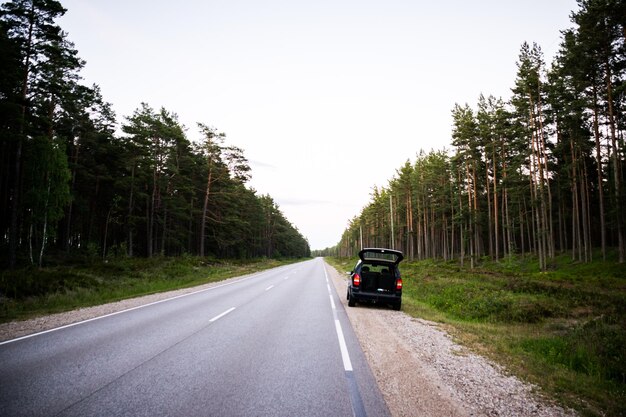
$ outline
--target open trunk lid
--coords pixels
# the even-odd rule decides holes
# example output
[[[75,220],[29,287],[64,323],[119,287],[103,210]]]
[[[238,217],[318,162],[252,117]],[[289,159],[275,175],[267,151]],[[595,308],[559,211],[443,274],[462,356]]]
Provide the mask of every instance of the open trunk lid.
[[[381,261],[390,262],[397,265],[403,260],[403,253],[399,251],[390,249],[382,248],[364,248],[358,254],[361,261],[366,262],[370,262]]]

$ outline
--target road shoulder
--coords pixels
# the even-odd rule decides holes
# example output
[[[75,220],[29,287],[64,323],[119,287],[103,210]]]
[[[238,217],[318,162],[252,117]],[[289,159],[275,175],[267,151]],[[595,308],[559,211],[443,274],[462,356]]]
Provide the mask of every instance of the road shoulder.
[[[348,307],[346,299],[347,276],[326,263],[329,276],[341,300],[390,411],[393,416],[430,416],[434,417],[453,416],[575,416],[573,412],[542,401],[534,392],[534,387],[506,374],[504,369],[454,343],[447,333],[435,323],[411,317],[402,312],[384,308],[366,306]]]

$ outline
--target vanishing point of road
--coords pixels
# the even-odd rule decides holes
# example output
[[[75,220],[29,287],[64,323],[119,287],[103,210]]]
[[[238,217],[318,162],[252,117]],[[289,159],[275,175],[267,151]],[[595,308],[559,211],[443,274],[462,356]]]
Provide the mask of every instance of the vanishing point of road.
[[[388,411],[336,292],[329,281],[325,263],[319,258],[230,280],[206,289],[95,319],[0,344],[0,416],[373,416],[389,416]]]

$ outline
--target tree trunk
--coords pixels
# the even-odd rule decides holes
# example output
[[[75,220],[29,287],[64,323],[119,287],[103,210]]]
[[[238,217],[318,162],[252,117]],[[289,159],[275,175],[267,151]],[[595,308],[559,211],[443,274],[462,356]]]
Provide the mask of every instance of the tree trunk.
[[[468,210],[469,214],[468,221],[469,248],[470,256],[470,269],[474,269],[475,244],[474,225],[474,213],[472,209],[473,205],[473,199],[472,195],[473,185],[471,182],[471,177],[469,168],[469,164],[466,164],[466,176],[468,184]]]
[[[133,229],[134,222],[132,218],[134,207],[134,194],[135,164],[133,160],[133,164],[131,170],[131,180],[129,200],[128,211],[128,250],[128,256],[133,257],[133,237],[134,227]]]
[[[18,230],[18,220],[21,192],[21,170],[22,150],[25,128],[29,86],[28,79],[29,79],[33,44],[33,32],[35,20],[35,3],[32,1],[29,18],[28,40],[26,46],[26,54],[24,62],[24,75],[22,81],[20,126],[16,145],[14,180],[12,191],[11,217],[9,233],[9,268],[12,269],[16,266],[17,256]]]
[[[195,200],[193,196],[192,196],[190,200],[189,211],[188,229],[187,232],[188,238],[187,247],[187,251],[189,251],[189,253],[194,253],[192,252],[193,244],[193,229],[194,207],[194,202]]]
[[[44,251],[47,240],[47,217],[51,185],[51,180],[52,179],[48,178],[48,184],[46,198],[44,208],[44,220],[42,236],[42,240],[38,264],[39,268],[42,268]]]
[[[599,112],[598,107],[597,88],[595,84],[593,89],[594,95],[593,122],[596,155],[597,175],[599,199],[600,230],[601,232],[601,248],[603,260],[606,260],[606,225],[605,216],[604,195],[604,191],[602,167],[601,147],[600,142],[600,135],[598,117]]]
[[[489,176],[489,160],[485,164],[485,180],[487,195],[487,202],[488,224],[488,235],[489,255],[493,261],[494,259],[495,252],[494,245],[494,222],[492,208],[492,197],[490,181]]]
[[[580,222],[580,217],[579,210],[580,212],[577,171],[575,161],[576,157],[573,142],[574,141],[570,140],[570,152],[572,160],[571,163],[572,171],[571,175],[572,209],[572,260],[576,260],[576,254],[578,254],[578,260],[580,261],[582,257],[581,251],[582,243],[581,245]]]
[[[606,71],[607,97],[608,107],[608,114],[610,131],[611,143],[613,149],[612,154],[614,167],[613,171],[615,185],[616,221],[617,225],[618,251],[619,263],[624,263],[625,259],[625,244],[623,219],[624,215],[623,212],[624,202],[622,197],[621,174],[621,167],[619,155],[619,148],[617,144],[616,130],[613,104],[612,81],[612,73],[607,53],[606,63],[605,61]]]
[[[499,231],[500,227],[499,220],[498,193],[497,179],[498,180],[497,173],[496,153],[495,148],[492,151],[492,158],[493,180],[493,213],[494,223],[495,255],[495,259],[498,260],[500,256],[499,251],[500,242],[499,241]]]
[[[201,218],[200,239],[200,247],[199,256],[204,257],[205,255],[205,230],[207,221],[208,209],[208,205],[211,186],[212,178],[212,171],[211,167],[209,167],[205,192],[204,199],[202,214]]]
[[[152,211],[151,206],[151,198],[146,195],[146,255],[148,258],[152,257],[152,226],[151,215]]]
[[[107,214],[105,225],[102,254],[102,258],[104,261],[106,257],[107,243],[108,235],[108,231],[110,220],[111,212],[113,208],[113,206],[111,206],[108,211]]]
[[[63,246],[68,254],[70,250],[71,232],[71,226],[73,210],[73,199],[71,199],[69,204],[66,222],[67,222],[66,227],[65,241]],[[74,167],[72,171],[72,176],[70,192],[72,196],[75,194],[75,189],[77,166],[78,157],[79,155],[80,143],[81,142],[77,141],[73,158],[74,162]]]
[[[583,193],[582,198],[582,210],[583,228],[584,256],[585,263],[593,261],[592,260],[591,232],[590,203],[589,180],[586,165],[582,163],[582,171],[581,176],[582,180],[581,189]]]

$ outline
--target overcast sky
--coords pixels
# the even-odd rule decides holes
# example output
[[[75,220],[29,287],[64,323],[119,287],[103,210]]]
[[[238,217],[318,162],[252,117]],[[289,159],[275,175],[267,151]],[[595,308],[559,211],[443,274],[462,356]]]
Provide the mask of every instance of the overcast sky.
[[[480,93],[508,99],[516,76],[516,63],[522,42],[539,43],[549,64],[560,44],[560,31],[571,26],[568,15],[577,8],[575,0],[450,0],[446,1],[350,0],[60,0],[68,11],[59,23],[87,63],[82,72],[86,84],[98,84],[106,101],[111,102],[120,123],[144,102],[156,109],[163,107],[178,114],[192,141],[198,139],[196,121],[212,126],[227,134],[227,143],[243,148],[252,168],[251,187],[274,198],[287,218],[306,236],[314,250],[336,245],[349,221],[369,202],[373,186],[385,186],[407,159],[413,162],[418,151],[450,148],[451,110],[455,103],[475,105]]]

